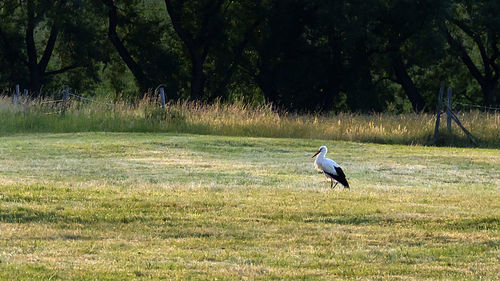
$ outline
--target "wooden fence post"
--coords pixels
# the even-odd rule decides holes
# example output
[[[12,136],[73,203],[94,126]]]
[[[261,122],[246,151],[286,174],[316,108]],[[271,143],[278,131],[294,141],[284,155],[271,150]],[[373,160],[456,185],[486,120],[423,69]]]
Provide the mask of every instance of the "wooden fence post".
[[[451,111],[450,110],[451,116],[451,117],[463,131],[467,136],[470,140],[470,141],[476,145],[478,145],[477,141],[476,141],[472,135],[461,123],[456,115]]]
[[[65,114],[66,109],[68,98],[69,100],[70,91],[69,93],[69,88],[70,87],[66,86],[64,88],[64,93],[62,101],[61,114],[63,117]]]
[[[16,86],[16,91],[13,97],[13,102],[15,106],[17,106],[18,100],[20,96],[20,87],[18,83]]]
[[[164,88],[162,87],[160,87],[159,91],[160,91],[161,107],[161,108],[165,108],[165,97]]]
[[[448,88],[447,93],[446,109],[447,119],[447,125],[448,133],[451,134],[452,130],[452,126],[451,128],[452,122],[451,107],[452,89],[453,88]]]
[[[442,102],[444,90],[444,82],[441,82],[440,90],[439,91],[438,102],[436,112],[436,119],[434,135],[433,141],[435,146],[437,144],[439,132],[440,116],[442,112],[441,113],[442,106]]]

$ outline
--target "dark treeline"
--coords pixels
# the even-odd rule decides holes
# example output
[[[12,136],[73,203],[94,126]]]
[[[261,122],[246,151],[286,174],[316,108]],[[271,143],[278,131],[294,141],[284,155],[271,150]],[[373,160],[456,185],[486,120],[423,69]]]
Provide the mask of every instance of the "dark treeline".
[[[243,100],[250,103],[270,102],[293,111],[326,111],[330,110],[383,111],[433,110],[441,81],[454,88],[456,100],[493,107],[500,104],[499,78],[500,0],[375,0],[371,1],[309,0],[195,0],[191,1],[173,0],[1,0],[0,5],[0,88],[11,94],[14,84],[19,84],[34,96],[50,94],[66,85],[85,95],[121,94],[132,97],[144,94],[160,84],[165,84],[168,98],[213,101]]]

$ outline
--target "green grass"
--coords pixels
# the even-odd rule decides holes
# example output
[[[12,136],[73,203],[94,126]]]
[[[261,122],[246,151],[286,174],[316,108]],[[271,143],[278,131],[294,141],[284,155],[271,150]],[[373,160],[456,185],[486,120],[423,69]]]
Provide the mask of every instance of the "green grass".
[[[350,113],[328,114],[309,114],[299,115],[279,111],[268,105],[253,107],[240,103],[230,104],[204,104],[196,102],[180,102],[168,104],[164,110],[160,108],[156,99],[147,96],[132,103],[119,99],[115,101],[104,99],[96,103],[81,102],[74,100],[70,101],[64,115],[61,114],[61,104],[51,103],[46,100],[31,101],[13,106],[10,98],[0,96],[0,137],[20,133],[56,133],[105,131],[110,132],[161,132],[203,134],[233,136],[294,138],[350,141],[392,144],[429,145],[433,144],[435,114],[398,114],[384,113],[362,114]],[[476,139],[480,148],[500,148],[500,113],[493,114],[476,111],[456,113],[460,120]],[[452,135],[445,132],[446,121],[443,117],[438,145],[469,147],[473,145],[461,130],[454,124]],[[103,104],[111,102],[114,106]]]
[[[0,138],[0,279],[63,280],[168,279],[190,280],[279,279],[327,280],[336,279],[469,280],[473,279],[498,280],[500,273],[500,153],[491,149],[441,148],[279,138],[252,138],[154,133],[80,133],[76,134],[17,134]],[[320,145],[328,145],[330,156],[342,165],[352,186],[351,190],[331,189],[323,176],[314,171],[311,156]]]

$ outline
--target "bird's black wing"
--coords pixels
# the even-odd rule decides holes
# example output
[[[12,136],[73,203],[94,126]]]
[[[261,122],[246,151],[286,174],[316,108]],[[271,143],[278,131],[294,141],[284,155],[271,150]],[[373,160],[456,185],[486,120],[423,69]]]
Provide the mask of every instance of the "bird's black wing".
[[[346,177],[343,171],[340,167],[334,167],[337,174],[336,176],[333,176],[333,178],[343,185],[345,187],[349,188],[349,185],[346,179]]]

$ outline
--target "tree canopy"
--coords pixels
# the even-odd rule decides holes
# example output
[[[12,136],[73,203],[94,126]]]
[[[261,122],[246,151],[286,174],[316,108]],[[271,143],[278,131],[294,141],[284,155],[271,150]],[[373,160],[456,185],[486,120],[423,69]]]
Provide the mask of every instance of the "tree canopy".
[[[17,83],[29,90],[32,96],[49,94],[66,84],[84,95],[117,94],[140,97],[160,84],[165,84],[168,99],[189,99],[209,102],[242,100],[252,103],[270,102],[292,111],[408,111],[433,110],[440,82],[456,88],[456,100],[489,106],[500,106],[500,50],[500,3],[495,0],[423,0],[419,1],[405,0],[344,1],[338,0],[197,0],[193,1],[171,0],[160,1],[148,0],[3,0],[0,4],[0,88],[8,94]]]

